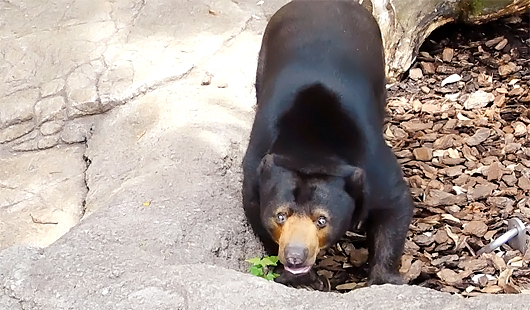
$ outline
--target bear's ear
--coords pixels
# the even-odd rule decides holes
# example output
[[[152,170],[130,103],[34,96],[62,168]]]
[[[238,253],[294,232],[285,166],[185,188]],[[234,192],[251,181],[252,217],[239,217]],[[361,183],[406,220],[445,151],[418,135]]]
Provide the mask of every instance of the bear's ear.
[[[270,170],[274,164],[274,154],[266,154],[262,159],[257,169],[258,175],[262,175],[265,171]]]
[[[263,157],[257,170],[258,174],[261,175],[269,173],[273,173],[273,171],[277,168],[282,171],[287,170],[297,170],[292,168],[292,160],[289,158],[281,155],[275,154],[269,153],[271,154],[267,154]]]
[[[367,190],[367,185],[365,181],[365,172],[361,168],[352,166],[348,166],[347,170],[349,174],[348,176],[345,176],[345,189],[349,196],[354,200],[355,204],[355,209],[352,218],[352,224],[354,229],[358,229],[364,216],[362,215],[366,213],[365,202],[365,197]]]
[[[277,161],[281,156],[274,154],[267,154],[262,159],[258,168],[259,182],[258,180],[259,188],[260,201],[265,204],[280,205],[293,202],[294,200],[294,194],[293,194],[296,184],[295,173],[286,168],[278,165]]]
[[[348,194],[355,200],[357,207],[361,207],[360,203],[361,204],[364,197],[365,187],[365,174],[362,168],[348,165],[341,167],[341,173],[345,179],[345,189]]]

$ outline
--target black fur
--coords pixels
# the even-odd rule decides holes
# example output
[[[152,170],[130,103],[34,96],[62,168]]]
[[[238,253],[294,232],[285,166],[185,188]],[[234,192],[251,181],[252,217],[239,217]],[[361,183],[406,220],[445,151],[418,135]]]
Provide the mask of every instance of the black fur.
[[[402,283],[398,271],[407,231],[412,218],[413,204],[399,165],[391,150],[385,143],[382,132],[386,94],[383,49],[379,27],[370,13],[353,1],[300,1],[289,2],[273,15],[265,31],[259,56],[256,80],[257,109],[248,147],[243,162],[243,202],[246,215],[254,231],[260,238],[271,255],[277,254],[278,247],[270,236],[269,219],[273,214],[271,208],[280,203],[289,203],[294,212],[298,212],[297,208],[310,208],[314,205],[325,206],[332,215],[328,246],[336,242],[350,228],[361,223],[368,233],[369,243],[370,284]],[[261,163],[268,160],[271,170],[265,175]],[[303,202],[297,202],[296,194],[308,191]]]

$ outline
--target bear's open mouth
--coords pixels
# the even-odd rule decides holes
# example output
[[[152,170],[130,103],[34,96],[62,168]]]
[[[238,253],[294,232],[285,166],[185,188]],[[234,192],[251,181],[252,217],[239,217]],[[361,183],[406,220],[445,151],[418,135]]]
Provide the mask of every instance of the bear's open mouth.
[[[284,266],[285,270],[291,273],[296,275],[308,273],[310,271],[311,267],[312,266],[308,266],[292,267]]]

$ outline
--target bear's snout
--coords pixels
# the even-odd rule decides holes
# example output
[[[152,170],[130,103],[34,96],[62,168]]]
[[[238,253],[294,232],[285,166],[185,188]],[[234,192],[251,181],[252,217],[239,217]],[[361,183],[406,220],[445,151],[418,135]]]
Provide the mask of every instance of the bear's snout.
[[[303,264],[306,260],[309,252],[308,248],[303,245],[304,244],[294,243],[295,244],[290,244],[286,246],[285,251],[285,260],[288,266],[291,267],[296,267]]]

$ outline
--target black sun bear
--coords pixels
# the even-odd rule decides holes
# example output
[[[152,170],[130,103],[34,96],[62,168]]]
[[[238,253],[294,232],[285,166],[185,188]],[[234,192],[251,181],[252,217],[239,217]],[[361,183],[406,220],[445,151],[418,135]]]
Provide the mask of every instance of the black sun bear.
[[[256,78],[257,109],[247,150],[243,160],[244,177],[242,194],[245,213],[253,229],[271,255],[277,254],[286,274],[295,278],[306,275],[311,271],[319,251],[336,243],[348,229],[359,227],[367,232],[369,248],[369,284],[403,283],[398,271],[407,231],[412,218],[413,205],[409,189],[396,158],[385,142],[383,133],[386,99],[386,85],[384,55],[380,30],[372,14],[354,1],[319,1],[295,0],[280,8],[271,18],[265,30],[259,55]]]

